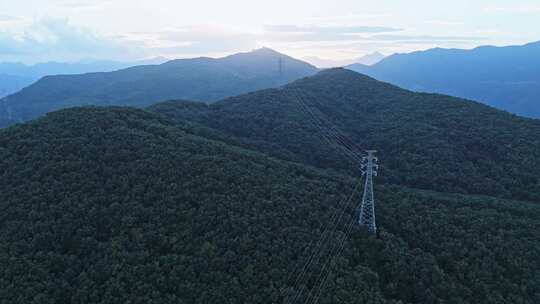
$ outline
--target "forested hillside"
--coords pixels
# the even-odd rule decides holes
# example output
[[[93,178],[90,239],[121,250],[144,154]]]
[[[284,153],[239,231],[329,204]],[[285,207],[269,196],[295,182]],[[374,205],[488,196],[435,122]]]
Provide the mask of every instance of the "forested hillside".
[[[302,79],[280,89],[266,90],[231,98],[209,105],[190,102],[166,102],[150,107],[151,111],[161,114],[170,120],[182,123],[187,120],[218,130],[232,142],[256,149],[284,159],[301,162],[319,167],[345,170],[348,174],[359,175],[359,165],[350,162],[339,149],[321,139],[324,134],[316,125],[336,125],[351,141],[347,144],[364,149],[378,149],[381,162],[381,180],[389,183],[439,191],[489,195],[506,198],[540,201],[540,121],[518,117],[474,102],[442,95],[410,92],[345,69],[330,69],[311,77]],[[318,124],[313,124],[313,116],[319,117]],[[326,124],[320,119],[331,121]]]
[[[119,105],[139,107],[146,106],[161,100],[174,99],[190,99],[209,102],[251,91],[283,85],[293,80],[316,73],[317,69],[313,66],[269,49],[264,48],[247,53],[241,53],[221,58],[201,58],[173,60],[159,65],[143,65],[106,73],[90,73],[84,74],[47,76],[19,92],[0,99],[0,126],[8,124],[12,121],[20,122],[35,118],[48,112],[69,107],[85,105]]]
[[[540,41],[524,45],[499,47],[489,46],[478,47],[471,50],[438,48],[404,54],[396,54],[388,57],[372,66],[357,64],[347,66],[352,70],[369,75],[379,80],[389,82],[414,91],[441,93],[476,100],[501,109],[527,117],[540,118],[540,104],[538,96],[540,95]]]
[[[347,230],[345,226],[355,219],[359,199],[357,191],[348,205],[346,199],[358,182],[357,178],[276,159],[217,140],[227,134],[187,123],[178,126],[155,114],[128,108],[78,108],[53,113],[33,122],[0,130],[0,269],[0,303],[283,303],[301,290],[300,302],[306,299],[327,257],[323,256],[309,268],[307,279],[295,284],[296,274],[313,251],[313,246],[337,210],[345,209],[345,215],[329,244],[337,243]],[[356,227],[347,235],[343,253],[332,264],[334,270],[320,299],[324,303],[539,303],[540,205],[480,196],[454,195],[378,185],[376,189],[380,238],[375,239]],[[269,100],[256,99],[264,109],[276,109]],[[265,112],[265,117],[281,117],[281,112]],[[244,125],[247,135],[254,126],[246,119]],[[227,103],[242,105],[232,100],[216,105],[223,108]]]

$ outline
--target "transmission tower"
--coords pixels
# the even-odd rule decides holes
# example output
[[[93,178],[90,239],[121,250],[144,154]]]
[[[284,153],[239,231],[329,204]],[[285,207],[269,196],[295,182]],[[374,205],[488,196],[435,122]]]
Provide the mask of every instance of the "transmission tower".
[[[362,175],[366,177],[365,182],[365,186],[360,209],[359,220],[359,224],[362,226],[366,226],[370,233],[376,234],[375,207],[375,203],[373,191],[373,176],[377,176],[378,165],[375,163],[379,160],[374,156],[375,150],[366,151],[368,155],[362,158],[362,164],[361,168],[362,172]]]
[[[282,56],[279,56],[278,62],[278,66],[279,80],[282,81],[283,79],[283,67]]]

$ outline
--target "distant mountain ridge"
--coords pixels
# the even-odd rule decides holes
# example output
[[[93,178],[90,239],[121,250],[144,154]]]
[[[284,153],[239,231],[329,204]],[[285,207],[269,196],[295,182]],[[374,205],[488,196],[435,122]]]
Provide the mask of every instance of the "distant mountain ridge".
[[[17,91],[32,83],[35,79],[31,77],[15,75],[5,74],[0,74],[0,98],[1,98]]]
[[[39,63],[32,65],[28,65],[20,63],[6,62],[0,63],[0,98],[16,92],[45,76],[52,75],[56,75],[77,74],[93,72],[108,72],[138,65],[157,64],[163,63],[167,59],[160,57],[150,59],[130,62],[110,61],[85,61],[69,63],[59,62],[51,62]]]
[[[356,64],[372,65],[380,61],[386,57],[386,56],[379,52],[373,52],[360,57],[355,59],[341,60],[324,59],[319,57],[313,56],[304,57],[303,59],[311,63],[320,68],[327,68],[342,67],[358,63]]]
[[[379,80],[389,82],[405,88],[417,91],[440,93],[476,100],[507,111],[524,116],[540,118],[540,52],[540,41],[518,46],[508,46],[504,47],[484,46],[469,50],[439,48],[405,54],[396,54],[388,57],[373,66],[355,64],[348,66],[349,69],[366,74]]]
[[[357,63],[367,65],[372,65],[377,63],[386,58],[386,56],[379,52],[375,52],[363,56],[357,59],[356,62]]]
[[[296,79],[314,74],[319,69],[309,64],[266,48],[262,48],[251,52],[236,54],[221,58],[202,58],[172,60],[159,65],[138,66],[112,72],[49,76],[14,94],[0,100],[0,126],[32,119],[51,111],[68,107],[84,105],[117,105],[142,107],[161,100],[176,99],[187,99],[211,102],[227,97],[261,89],[277,87]]]

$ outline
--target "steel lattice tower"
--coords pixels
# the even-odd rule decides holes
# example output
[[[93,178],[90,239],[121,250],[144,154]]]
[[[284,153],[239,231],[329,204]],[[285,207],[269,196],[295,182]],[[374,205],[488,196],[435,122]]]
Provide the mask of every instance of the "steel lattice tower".
[[[379,160],[374,156],[375,150],[367,150],[368,155],[362,158],[362,164],[361,168],[362,172],[362,175],[366,177],[365,182],[365,186],[360,209],[359,220],[359,224],[362,226],[366,226],[369,232],[376,234],[375,207],[375,203],[373,191],[373,176],[377,176],[378,165],[375,163]]]
[[[283,79],[283,67],[282,56],[279,56],[278,63],[279,80],[282,81]]]

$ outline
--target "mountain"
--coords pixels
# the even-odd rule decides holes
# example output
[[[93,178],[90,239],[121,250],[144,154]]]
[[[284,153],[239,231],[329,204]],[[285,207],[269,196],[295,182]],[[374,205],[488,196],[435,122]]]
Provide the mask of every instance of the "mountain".
[[[108,108],[74,108],[53,113],[32,122],[0,130],[0,268],[0,301],[8,303],[210,303],[263,303],[305,302],[321,291],[320,303],[535,303],[539,302],[540,204],[476,196],[438,193],[377,184],[376,189],[379,238],[369,236],[355,224],[359,191],[353,191],[358,178],[281,160],[219,140],[223,133],[190,122],[174,123],[158,115],[136,109],[112,107]],[[257,99],[246,104],[237,99],[237,107],[261,108],[263,124],[269,134],[279,135],[280,125],[267,125],[286,101]],[[300,113],[291,113],[291,133],[307,134]],[[292,86],[316,85],[326,77],[337,78],[342,71],[330,71]],[[322,291],[318,288],[319,276],[328,264],[332,269]],[[335,230],[327,229],[342,209],[344,213]],[[377,83],[355,75],[356,80],[346,85]],[[336,245],[343,249],[335,260],[328,259]],[[302,280],[296,280],[307,261],[311,261]],[[377,100],[373,100],[368,110],[378,113]],[[278,93],[276,89],[250,95]],[[327,237],[321,246],[316,246],[322,235]],[[231,100],[210,108],[236,103]],[[246,120],[245,133],[252,127]],[[353,230],[346,229],[349,223],[354,223]],[[361,104],[367,100],[349,100]]]
[[[357,62],[355,63],[366,65],[372,65],[377,63],[384,59],[386,56],[382,54],[379,52],[373,52],[375,53],[368,54],[361,57],[354,61]]]
[[[540,118],[540,104],[537,97],[540,93],[540,41],[520,46],[495,47],[491,46],[479,47],[471,50],[449,49],[443,49],[439,48],[405,54],[395,54],[370,67],[363,65],[349,65],[349,69],[369,75],[379,80],[389,82],[405,88],[417,91],[441,93],[480,101],[497,108],[528,117]]]
[[[138,66],[106,73],[92,73],[76,75],[67,75],[47,76],[19,92],[6,97],[0,100],[0,125],[6,121],[26,121],[57,109],[81,105],[125,105],[143,107],[160,100],[175,99],[191,99],[210,102],[226,97],[260,89],[279,86],[295,79],[313,74],[318,70],[313,66],[266,48],[262,48],[248,53],[242,53],[216,59],[210,58],[180,59],[157,65]]]
[[[380,61],[386,57],[379,52],[374,52],[355,59],[343,60],[339,60],[325,59],[314,56],[310,56],[302,58],[306,61],[311,63],[316,66],[320,68],[327,68],[342,67],[347,66],[353,64],[357,64],[372,65]]]
[[[175,122],[191,121],[222,132],[227,136],[244,139],[236,143],[268,153],[281,158],[324,168],[340,169],[354,175],[359,173],[358,163],[350,163],[340,150],[321,139],[321,135],[327,135],[329,126],[334,125],[351,140],[337,139],[344,142],[358,154],[364,153],[355,147],[378,150],[381,161],[381,180],[390,183],[443,192],[453,192],[490,195],[495,197],[540,201],[540,128],[540,121],[523,118],[474,102],[443,95],[411,92],[345,69],[329,69],[310,77],[299,80],[280,89],[270,89],[230,98],[210,105],[190,102],[168,102],[154,105],[148,109],[160,114]],[[313,123],[313,115],[319,117],[317,123]]]
[[[10,94],[17,91],[30,84],[35,80],[30,77],[21,76],[4,74],[0,74],[0,98]]]
[[[29,85],[41,78],[48,75],[69,74],[76,74],[94,72],[103,72],[112,71],[138,65],[149,64],[156,64],[164,62],[165,58],[157,58],[133,62],[99,61],[91,61],[71,63],[53,62],[40,63],[32,65],[27,65],[20,63],[0,63],[0,98],[16,92]]]
[[[161,57],[151,58],[151,59],[135,61],[128,61],[124,62],[120,61],[100,60],[91,60],[76,62],[47,62],[30,65],[19,63],[14,63],[6,62],[0,63],[0,73],[5,74],[24,76],[36,78],[40,78],[48,75],[69,74],[78,74],[99,71],[112,71],[136,65],[144,65],[159,64],[165,62],[166,58]]]
[[[319,68],[329,68],[347,65],[352,61],[348,60],[335,60],[313,56],[306,56],[301,59]]]

